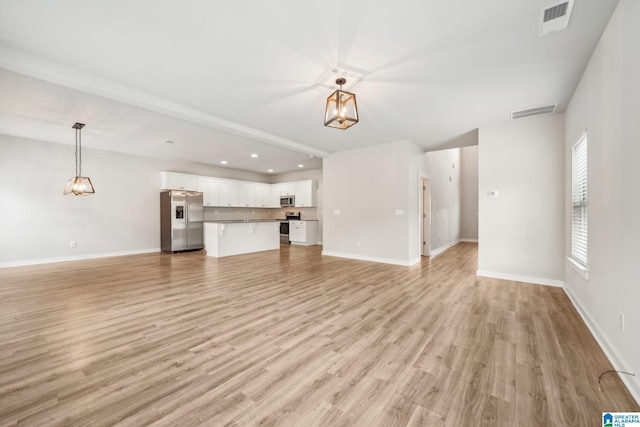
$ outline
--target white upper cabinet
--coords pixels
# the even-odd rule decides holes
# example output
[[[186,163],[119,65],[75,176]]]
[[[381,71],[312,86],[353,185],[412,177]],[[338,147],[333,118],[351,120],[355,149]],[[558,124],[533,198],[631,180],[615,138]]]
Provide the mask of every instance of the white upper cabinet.
[[[238,207],[256,207],[256,183],[244,182],[242,183],[238,183]]]
[[[238,183],[229,181],[220,181],[219,185],[220,187],[220,206],[227,207],[238,207],[239,203],[239,195],[238,190],[239,188]]]
[[[255,183],[255,206],[261,208],[274,207],[271,198],[271,185],[269,184]]]
[[[197,186],[198,177],[196,176],[185,174],[170,172],[164,172],[164,171],[160,173],[161,181],[161,190],[175,190],[198,191]]]
[[[209,207],[241,207],[280,208],[280,196],[295,196],[295,207],[317,207],[317,180],[311,180],[272,184],[231,180],[163,171],[160,175],[161,179],[161,190],[175,190],[198,191],[203,193],[203,205]]]
[[[270,193],[269,203],[271,208],[277,208],[281,207],[280,204],[280,189],[281,191],[279,184],[271,184]]]
[[[295,199],[295,207],[315,207],[317,204],[317,193],[316,189],[317,185],[317,182],[313,180],[303,181],[295,183],[294,191]]]
[[[280,195],[283,196],[295,195],[295,184],[293,183],[282,183],[277,185],[280,189]]]
[[[219,192],[220,190],[218,181],[213,179],[203,178],[198,178],[197,183],[197,191],[202,192],[203,194],[203,205],[206,206],[215,207],[219,206]]]

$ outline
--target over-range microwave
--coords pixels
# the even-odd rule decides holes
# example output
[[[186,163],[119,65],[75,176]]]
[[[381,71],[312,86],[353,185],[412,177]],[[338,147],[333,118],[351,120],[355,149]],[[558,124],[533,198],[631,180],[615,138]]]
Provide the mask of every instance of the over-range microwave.
[[[294,207],[295,205],[295,196],[291,195],[292,196],[280,196],[280,206],[283,207]]]

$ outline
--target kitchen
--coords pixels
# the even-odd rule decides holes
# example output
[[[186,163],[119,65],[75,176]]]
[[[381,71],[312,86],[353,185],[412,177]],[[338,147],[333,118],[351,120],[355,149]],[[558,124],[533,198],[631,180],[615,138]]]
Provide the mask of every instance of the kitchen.
[[[304,173],[288,174],[290,178],[315,178],[275,183],[253,182],[164,171],[160,173],[162,250],[168,252],[204,248],[208,256],[219,257],[277,249],[283,244],[303,245],[308,246],[320,243],[320,221],[318,215],[320,200],[318,189],[322,171],[304,171]],[[187,201],[184,195],[193,195]]]

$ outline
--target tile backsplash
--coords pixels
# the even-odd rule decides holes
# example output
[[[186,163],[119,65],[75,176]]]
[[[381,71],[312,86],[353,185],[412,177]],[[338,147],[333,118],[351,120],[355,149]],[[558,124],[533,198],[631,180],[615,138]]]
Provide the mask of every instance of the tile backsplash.
[[[227,220],[242,220],[246,218],[253,219],[277,219],[285,217],[285,212],[294,211],[299,211],[301,214],[301,219],[306,220],[318,219],[317,214],[317,208],[257,208],[223,207],[204,207],[204,221]]]

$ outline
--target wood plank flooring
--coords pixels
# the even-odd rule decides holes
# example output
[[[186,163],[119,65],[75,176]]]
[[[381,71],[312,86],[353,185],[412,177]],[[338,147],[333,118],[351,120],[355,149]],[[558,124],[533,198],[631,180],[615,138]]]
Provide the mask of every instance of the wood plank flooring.
[[[601,411],[640,411],[616,375],[603,377],[604,392],[597,391],[597,374],[612,367],[561,289],[476,277],[477,244],[461,243],[439,256],[409,268],[320,256],[321,247],[285,247],[281,250],[219,259],[205,257],[201,252],[172,255],[152,254],[16,268],[0,269],[0,425],[227,426],[577,426],[600,425]]]

